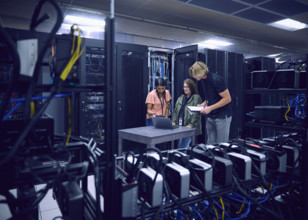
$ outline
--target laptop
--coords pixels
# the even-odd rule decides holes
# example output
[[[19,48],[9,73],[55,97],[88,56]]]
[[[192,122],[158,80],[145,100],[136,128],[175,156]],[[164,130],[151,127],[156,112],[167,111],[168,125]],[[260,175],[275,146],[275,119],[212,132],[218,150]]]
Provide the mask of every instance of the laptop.
[[[153,123],[155,127],[155,128],[166,129],[172,129],[179,128],[179,126],[177,125],[172,125],[172,122],[170,118],[160,117],[154,117],[152,118],[153,122]]]

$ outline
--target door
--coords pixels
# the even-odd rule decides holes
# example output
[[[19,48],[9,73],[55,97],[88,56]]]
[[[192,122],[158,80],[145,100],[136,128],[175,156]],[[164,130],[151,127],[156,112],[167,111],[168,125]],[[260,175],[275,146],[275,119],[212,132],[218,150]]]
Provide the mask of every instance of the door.
[[[117,114],[116,118],[117,130],[121,129],[145,126],[146,110],[145,100],[147,95],[148,76],[147,57],[147,47],[142,45],[138,45],[121,43],[116,43],[116,54],[117,58],[116,71],[117,104],[116,114]],[[124,150],[127,142],[123,143]]]
[[[187,78],[191,78],[189,74],[189,69],[194,63],[194,62],[198,60],[198,45],[193,45],[191,46],[175,49],[174,54],[175,52],[175,61],[174,82],[174,90],[172,96],[172,98],[175,102],[179,96],[183,93],[183,81]]]

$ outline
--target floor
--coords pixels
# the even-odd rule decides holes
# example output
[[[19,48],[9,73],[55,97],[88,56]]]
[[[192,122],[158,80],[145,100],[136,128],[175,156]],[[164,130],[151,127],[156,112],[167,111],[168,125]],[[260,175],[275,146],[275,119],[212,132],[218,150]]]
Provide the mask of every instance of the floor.
[[[53,199],[52,194],[52,190],[49,190],[44,199],[40,202],[38,212],[39,210],[39,220],[51,220],[57,217],[58,216],[62,216],[62,214],[58,206],[57,202]],[[0,205],[0,220],[4,220],[10,218],[11,214],[7,205],[2,203]],[[88,180],[88,189],[92,196],[95,198],[95,194],[94,177],[89,175]],[[45,183],[40,185],[36,185],[35,187],[36,191],[37,191],[45,187]],[[14,190],[11,190],[12,194],[16,197],[16,190],[12,189]],[[0,200],[6,199],[4,197],[0,195]],[[62,218],[57,218],[60,219]]]

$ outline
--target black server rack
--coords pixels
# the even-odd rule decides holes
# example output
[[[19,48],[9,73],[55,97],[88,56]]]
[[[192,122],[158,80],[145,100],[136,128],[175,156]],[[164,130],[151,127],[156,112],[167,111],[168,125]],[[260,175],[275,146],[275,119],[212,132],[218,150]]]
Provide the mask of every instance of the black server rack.
[[[116,109],[113,110],[116,112],[116,121],[112,123],[116,124],[116,130],[128,128],[145,126],[146,109],[145,101],[147,93],[149,79],[148,78],[148,74],[147,56],[148,50],[147,46],[121,43],[116,43]],[[135,150],[141,150],[143,147],[138,144],[127,141],[123,142],[124,150],[134,147]],[[117,141],[117,133],[113,134],[113,139]]]
[[[105,140],[105,130],[104,126],[105,122],[105,96],[103,88],[105,84],[104,80],[105,78],[105,60],[104,41],[91,39],[86,39],[84,53],[80,60],[82,72],[81,71],[80,83],[86,85],[96,85],[99,87],[92,91],[80,93],[79,102],[79,134],[86,137],[90,138],[91,137],[95,139],[97,143],[104,144]]]
[[[231,105],[232,111],[232,120],[230,130],[230,139],[237,137],[242,133],[241,123],[242,119],[242,114],[241,110],[242,102],[242,82],[244,70],[244,59],[243,54],[236,53],[216,50],[209,49],[205,49],[204,53],[206,57],[206,63],[208,67],[210,72],[216,73],[223,77],[228,88],[232,99]]]

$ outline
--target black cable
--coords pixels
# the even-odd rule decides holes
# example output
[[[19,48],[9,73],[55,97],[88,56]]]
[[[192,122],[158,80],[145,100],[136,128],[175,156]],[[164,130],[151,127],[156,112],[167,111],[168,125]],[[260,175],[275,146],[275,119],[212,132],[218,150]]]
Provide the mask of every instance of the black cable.
[[[51,92],[50,96],[49,97],[44,103],[40,110],[35,114],[23,131],[19,136],[17,140],[14,145],[10,151],[2,161],[0,161],[0,167],[9,162],[13,157],[17,151],[21,144],[24,140],[25,138],[39,119],[40,117],[44,112],[48,106],[50,102],[53,98],[58,89],[57,87],[52,87],[50,92]],[[60,79],[57,81],[60,82]]]
[[[40,51],[38,57],[38,59],[35,66],[31,83],[28,89],[25,102],[25,119],[29,118],[31,97],[33,96],[34,91],[38,78],[43,58],[50,44],[50,43],[56,34],[56,33],[60,27],[63,21],[63,15],[61,9],[55,0],[41,0],[36,7],[31,21],[30,30],[34,30],[34,28],[38,25],[37,20],[37,18],[41,9],[43,4],[48,1],[56,9],[57,13],[57,20],[55,24],[52,29],[52,30],[47,39],[45,44]]]
[[[5,42],[8,46],[11,52],[12,52],[14,69],[13,76],[9,77],[9,81],[8,86],[4,95],[3,98],[2,102],[0,104],[0,127],[2,127],[2,121],[5,111],[6,108],[8,104],[15,86],[17,85],[18,77],[19,79],[20,67],[20,59],[16,48],[12,40],[9,35],[1,25],[0,26],[0,35],[4,37],[3,38]]]
[[[274,217],[278,219],[281,219],[281,216],[278,215],[271,210],[265,207],[259,203],[253,198],[244,191],[240,185],[236,177],[234,175],[233,178],[235,185],[240,192],[241,192],[244,197],[252,202],[264,210],[269,214],[270,214]]]

